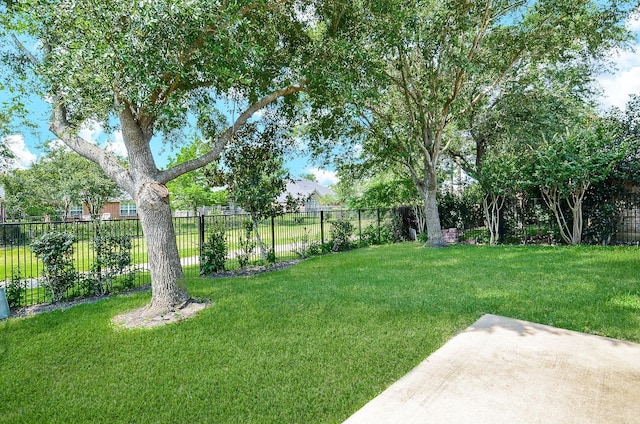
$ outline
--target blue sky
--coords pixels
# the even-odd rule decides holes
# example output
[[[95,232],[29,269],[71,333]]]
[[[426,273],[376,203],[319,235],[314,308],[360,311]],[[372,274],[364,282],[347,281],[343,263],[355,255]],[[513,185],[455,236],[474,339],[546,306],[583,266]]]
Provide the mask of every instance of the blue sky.
[[[597,80],[604,93],[600,101],[603,109],[613,106],[617,106],[623,109],[630,94],[640,94],[640,17],[628,22],[628,28],[637,34],[636,43],[636,48],[630,51],[614,52],[609,56],[616,66],[616,72],[599,75]],[[37,130],[13,134],[5,138],[5,142],[11,147],[16,157],[13,166],[19,168],[25,168],[35,161],[41,153],[39,147],[43,142],[53,139],[53,135],[48,131],[48,105],[38,98],[28,99],[27,104],[31,112],[31,121],[37,125]],[[313,173],[322,185],[332,185],[338,181],[333,170],[317,168],[304,154],[300,153],[287,161],[287,166],[294,177],[309,173]],[[101,127],[94,125],[81,129],[81,136],[102,143],[109,141],[109,148],[118,154],[125,155],[124,147],[120,133],[105,134]],[[168,145],[163,145],[162,140],[157,137],[152,143],[158,165],[162,167],[166,164],[167,158],[175,154]],[[5,95],[0,91],[0,102],[4,99]]]

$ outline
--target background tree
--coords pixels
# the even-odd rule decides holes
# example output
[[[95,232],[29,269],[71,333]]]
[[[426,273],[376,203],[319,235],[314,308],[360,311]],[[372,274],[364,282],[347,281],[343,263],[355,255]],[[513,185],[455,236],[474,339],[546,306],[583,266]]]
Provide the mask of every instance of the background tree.
[[[237,141],[225,151],[223,156],[224,168],[217,169],[211,176],[210,182],[212,186],[225,186],[229,193],[230,198],[250,215],[253,229],[263,260],[267,260],[267,251],[259,232],[259,224],[263,219],[279,215],[285,212],[287,204],[293,206],[293,198],[286,204],[277,203],[277,198],[285,191],[287,182],[291,180],[283,166],[284,162],[283,156],[286,143],[282,135],[282,129],[278,128],[276,123],[272,122],[262,129],[255,124],[248,124],[235,135]]]
[[[316,176],[312,173],[307,173],[302,175],[301,174],[300,178],[306,180],[318,183]]]
[[[213,191],[208,183],[204,168],[202,168],[183,175],[182,175],[167,183],[171,198],[171,205],[174,210],[188,210],[198,215],[198,207],[204,207],[218,205],[222,205],[227,203],[227,194],[226,190],[221,190]],[[172,167],[205,154],[208,148],[205,142],[202,139],[198,138],[181,148],[175,157],[170,157],[168,161],[167,167]]]
[[[405,168],[423,199],[430,246],[444,246],[437,205],[438,169],[441,158],[456,140],[455,125],[490,98],[498,94],[508,81],[517,80],[523,70],[536,67],[543,63],[559,63],[599,56],[617,43],[629,39],[623,21],[636,2],[605,2],[588,1],[560,3],[554,0],[539,0],[534,2],[477,0],[473,1],[420,2],[416,1],[376,1],[354,4],[345,14],[357,14],[358,27],[342,29],[345,41],[349,46],[349,58],[357,54],[360,61],[343,85],[336,81],[337,93],[333,112],[345,111],[348,115],[338,120],[340,127],[348,123],[354,132],[364,134],[357,141],[364,151],[384,162],[394,163]],[[331,123],[320,115],[317,132],[325,135]]]
[[[28,216],[58,215],[59,209],[49,206],[47,201],[43,201],[44,195],[41,191],[43,184],[40,184],[32,172],[28,170],[12,170],[2,177],[2,184],[5,190],[5,203],[7,219],[16,218],[22,218]]]
[[[628,143],[629,147],[626,155],[617,163],[612,176],[617,182],[625,182],[640,185],[640,95],[636,94],[631,96],[626,105],[624,112],[614,110],[609,114],[608,118],[612,125],[617,129],[618,138],[618,143]]]
[[[640,186],[640,98],[636,95],[632,95],[626,105],[625,110],[613,108],[605,115],[606,123],[612,127],[612,133],[617,134],[614,143],[628,145],[627,154],[616,163],[608,177],[601,181],[591,184],[584,201],[583,210],[585,215],[589,217],[583,232],[583,241],[591,243],[607,244],[618,230],[625,209],[631,210],[636,207],[640,207],[640,199],[628,193],[635,186]]]
[[[419,196],[411,180],[404,178],[397,173],[387,169],[387,172],[376,173],[376,175],[365,177],[362,175],[350,175],[346,172],[341,172],[339,181],[336,188],[349,207],[353,209],[378,208],[387,208],[405,205],[419,204]]]
[[[134,199],[147,244],[152,284],[152,299],[146,313],[152,315],[186,305],[190,298],[182,282],[183,277],[171,216],[166,183],[217,159],[224,148],[255,113],[270,104],[278,104],[284,111],[294,104],[280,99],[301,91],[317,64],[307,58],[310,50],[308,24],[295,1],[179,2],[164,0],[149,2],[116,1],[112,2],[36,0],[26,1],[0,6],[4,28],[18,48],[8,66],[14,66],[31,84],[31,91],[49,99],[52,106],[51,131],[76,152],[100,165],[109,177]],[[192,121],[210,146],[206,154],[164,170],[158,169],[149,143],[156,134],[176,141]],[[90,121],[121,130],[127,153],[127,164],[123,165],[112,153],[78,136],[78,128]],[[242,112],[220,126],[221,104],[233,97],[233,104]],[[19,42],[20,36],[39,40],[33,51]]]
[[[567,243],[573,245],[581,243],[583,227],[583,201],[591,184],[606,179],[618,161],[625,156],[627,145],[615,143],[616,134],[598,119],[579,123],[548,140],[544,140],[542,144],[533,151],[531,161],[531,183],[539,188],[546,203],[556,218],[562,239]],[[565,205],[570,210],[570,216],[565,216]]]
[[[537,145],[541,140],[550,138],[576,122],[584,119],[587,113],[592,112],[588,103],[589,93],[585,86],[591,83],[590,71],[582,66],[575,65],[558,71],[554,69],[545,74],[538,69],[506,85],[502,93],[490,102],[469,115],[469,134],[459,144],[452,146],[449,153],[465,172],[479,182],[484,192],[483,207],[491,245],[498,242],[503,207],[508,199],[517,195],[523,202],[527,193],[521,176],[523,150]]]
[[[489,243],[493,245],[498,243],[500,230],[502,210],[505,203],[508,198],[522,191],[518,190],[523,187],[519,182],[521,172],[520,168],[521,164],[519,160],[520,156],[512,151],[500,151],[493,149],[489,154],[485,155],[483,162],[481,178],[479,178],[479,183],[484,195],[482,203],[484,214],[485,223],[489,230]]]
[[[47,147],[43,156],[27,170],[12,170],[3,178],[7,199],[7,210],[10,215],[27,215],[31,216],[56,215],[65,220],[69,217],[70,210],[73,205],[86,205],[90,214],[94,219],[98,217],[102,208],[107,201],[120,196],[121,192],[115,183],[109,179],[102,169],[96,164],[82,157],[65,146],[50,143]]]

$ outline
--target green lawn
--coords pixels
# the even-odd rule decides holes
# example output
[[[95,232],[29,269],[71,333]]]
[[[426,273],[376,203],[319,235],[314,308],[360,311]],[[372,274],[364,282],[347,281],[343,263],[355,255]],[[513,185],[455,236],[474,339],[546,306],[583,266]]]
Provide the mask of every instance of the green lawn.
[[[192,278],[187,281],[192,296],[212,299],[213,305],[191,320],[152,330],[117,330],[109,323],[112,316],[147,303],[150,293],[114,297],[97,303],[23,319],[6,320],[0,323],[0,422],[106,422],[322,423],[341,422],[448,340],[487,312],[640,343],[640,250],[636,247],[520,247],[459,246],[435,250],[408,243],[368,248],[310,259],[286,270],[245,278],[217,279]]]

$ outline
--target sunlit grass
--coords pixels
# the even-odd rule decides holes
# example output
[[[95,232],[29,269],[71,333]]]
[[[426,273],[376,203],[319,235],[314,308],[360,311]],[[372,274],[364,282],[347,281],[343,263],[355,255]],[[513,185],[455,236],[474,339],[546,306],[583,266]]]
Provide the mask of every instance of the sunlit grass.
[[[14,319],[0,323],[0,422],[136,422],[339,423],[486,312],[640,343],[640,249],[633,247],[514,247],[462,246],[433,250],[409,243],[369,248],[310,259],[288,269],[247,278],[208,279],[194,278],[186,280],[192,296],[211,299],[213,304],[192,320],[152,330],[116,330],[109,321],[114,315],[146,304],[150,293],[118,297],[26,319]]]

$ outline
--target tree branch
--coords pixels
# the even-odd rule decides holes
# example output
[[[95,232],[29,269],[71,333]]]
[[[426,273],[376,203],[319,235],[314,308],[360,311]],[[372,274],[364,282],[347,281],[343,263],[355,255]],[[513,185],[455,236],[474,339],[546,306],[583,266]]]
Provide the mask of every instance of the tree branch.
[[[282,97],[304,90],[308,80],[296,85],[291,85],[285,88],[273,92],[251,105],[238,117],[234,123],[218,136],[211,150],[206,154],[192,160],[184,162],[166,170],[159,172],[157,181],[164,184],[186,173],[204,166],[218,158],[227,144],[233,137],[238,130],[243,127],[250,118],[258,111]]]
[[[132,182],[126,169],[119,163],[115,157],[108,152],[94,144],[78,136],[76,132],[72,127],[67,118],[66,108],[60,95],[54,93],[52,105],[52,113],[50,123],[49,130],[74,151],[84,157],[96,163],[102,167],[107,175],[115,182],[127,189],[130,187]],[[13,33],[11,36],[12,40],[16,46],[27,58],[33,66],[39,66],[40,62],[18,39]]]
[[[14,34],[11,34],[11,36],[12,40],[18,49],[23,52],[31,64],[37,67],[40,63],[36,57],[30,52],[26,49],[26,48],[18,39]]]
[[[66,109],[62,100],[55,96],[52,114],[49,130],[54,134],[69,147],[77,153],[101,166],[107,175],[115,182],[129,192],[133,189],[132,180],[126,168],[123,167],[114,156],[104,149],[88,141],[77,135],[77,131],[73,129],[66,116]]]

